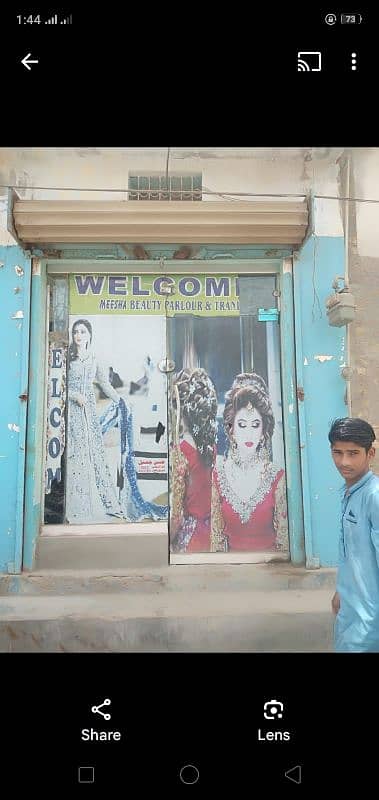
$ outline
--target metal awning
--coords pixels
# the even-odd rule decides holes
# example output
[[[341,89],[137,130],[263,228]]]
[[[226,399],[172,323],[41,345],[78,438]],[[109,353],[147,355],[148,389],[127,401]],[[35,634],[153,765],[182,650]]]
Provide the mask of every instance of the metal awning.
[[[170,243],[281,244],[298,245],[303,242],[308,225],[308,210],[306,199],[282,199],[239,201],[207,201],[189,202],[167,201],[89,201],[25,200],[14,198],[13,209],[13,224],[19,240],[25,244],[44,243]]]

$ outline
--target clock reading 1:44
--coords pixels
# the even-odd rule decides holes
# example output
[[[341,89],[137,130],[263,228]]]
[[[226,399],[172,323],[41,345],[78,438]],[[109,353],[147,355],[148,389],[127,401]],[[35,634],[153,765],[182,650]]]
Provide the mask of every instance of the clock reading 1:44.
[[[21,16],[23,15],[18,15],[17,17],[19,24],[40,24],[41,22],[40,14],[36,15],[37,16],[30,15],[26,17]]]

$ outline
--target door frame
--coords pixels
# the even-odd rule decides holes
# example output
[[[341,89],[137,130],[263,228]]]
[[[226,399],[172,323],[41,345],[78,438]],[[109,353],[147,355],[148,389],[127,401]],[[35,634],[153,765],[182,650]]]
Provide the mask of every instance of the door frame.
[[[43,520],[44,506],[44,434],[41,449],[35,436],[37,432],[45,431],[47,385],[46,342],[47,310],[46,295],[47,275],[68,275],[75,272],[86,274],[160,274],[164,275],[213,274],[219,273],[254,275],[277,274],[279,279],[280,341],[285,465],[287,480],[287,495],[290,553],[291,562],[297,566],[305,562],[303,511],[297,405],[294,318],[293,271],[291,257],[271,259],[249,257],[245,259],[230,259],[223,258],[178,260],[166,258],[146,260],[108,259],[75,259],[33,258],[33,273],[36,279],[32,285],[30,363],[31,378],[30,383],[27,431],[27,456],[29,468],[26,472],[24,544],[24,569],[33,569],[35,551],[38,537],[47,533]],[[168,522],[150,522],[149,527],[158,533],[167,536],[167,549],[169,554]],[[65,536],[73,535],[72,526],[67,525],[51,526],[50,535]],[[118,534],[136,534],[139,523],[127,523],[116,525]],[[224,554],[197,554],[204,556],[203,563],[217,563]],[[93,536],[100,532],[98,525],[88,525],[80,534]],[[257,553],[257,561],[270,560],[283,560],[280,555],[270,553],[266,558]],[[236,554],[228,554],[228,563],[244,563],[242,558],[235,559]],[[176,563],[189,563],[188,556],[182,556],[182,561]],[[43,380],[33,380],[33,375],[43,376]],[[250,553],[249,563],[254,563]]]

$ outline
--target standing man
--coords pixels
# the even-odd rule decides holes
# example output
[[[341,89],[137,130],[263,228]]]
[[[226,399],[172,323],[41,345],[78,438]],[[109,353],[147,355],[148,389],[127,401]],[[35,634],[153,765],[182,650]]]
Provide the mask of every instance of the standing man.
[[[335,465],[345,480],[342,490],[341,528],[339,546],[339,561],[336,591],[332,600],[332,608],[335,615],[335,651],[340,652],[379,652],[379,480],[370,469],[370,463],[375,455],[375,449],[372,445],[375,439],[374,430],[368,422],[358,418],[344,418],[334,421],[328,436]]]

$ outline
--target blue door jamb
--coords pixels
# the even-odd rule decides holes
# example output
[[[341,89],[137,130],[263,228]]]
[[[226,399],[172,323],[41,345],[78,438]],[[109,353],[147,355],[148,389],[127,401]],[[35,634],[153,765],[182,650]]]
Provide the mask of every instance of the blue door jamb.
[[[42,479],[44,466],[45,452],[45,421],[44,417],[46,386],[46,371],[45,362],[47,342],[46,272],[46,262],[35,257],[32,262],[31,299],[30,350],[29,367],[29,387],[28,418],[26,448],[25,514],[23,561],[23,568],[31,571],[34,567],[35,551],[41,523],[43,511]]]
[[[6,571],[11,574],[20,573],[22,566],[22,556],[24,521],[25,449],[28,394],[28,380],[31,260],[24,250],[17,245],[0,247],[0,257],[2,308],[0,331],[1,338],[0,345],[3,384],[2,388],[0,437],[1,441],[0,481],[1,491],[1,505],[0,514],[2,522],[1,535],[5,537],[0,542],[0,571]]]
[[[281,276],[280,314],[282,395],[283,407],[284,442],[285,446],[288,517],[291,561],[295,565],[302,565],[305,561],[305,538],[303,514],[303,497],[300,461],[300,450],[297,405],[297,382],[296,371],[295,348],[294,304],[292,258],[284,258],[282,267]]]

